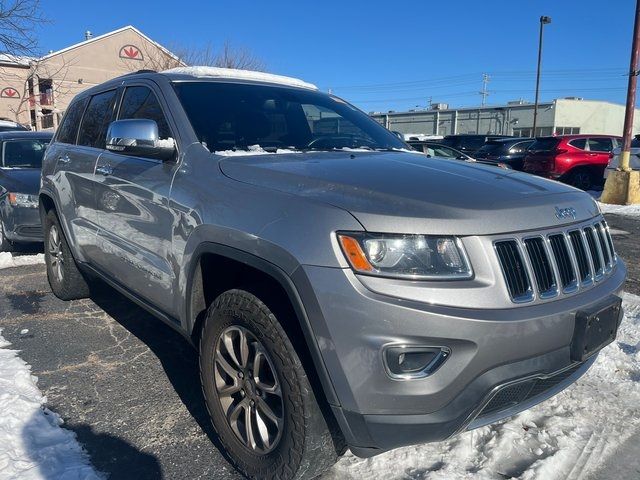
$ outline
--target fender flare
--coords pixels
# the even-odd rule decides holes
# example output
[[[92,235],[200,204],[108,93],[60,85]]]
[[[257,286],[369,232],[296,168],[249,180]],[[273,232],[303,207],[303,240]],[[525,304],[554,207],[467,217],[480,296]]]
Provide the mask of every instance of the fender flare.
[[[259,271],[273,278],[284,290],[293,308],[303,334],[312,362],[325,395],[330,405],[339,407],[339,401],[327,369],[325,365],[313,330],[301,297],[292,279],[286,272],[276,265],[250,253],[225,245],[212,242],[203,242],[197,246],[191,257],[190,263],[187,270],[188,274],[184,302],[185,321],[186,333],[191,337],[195,324],[193,313],[192,296],[195,278],[198,274],[197,270],[202,254],[210,253],[242,263]]]

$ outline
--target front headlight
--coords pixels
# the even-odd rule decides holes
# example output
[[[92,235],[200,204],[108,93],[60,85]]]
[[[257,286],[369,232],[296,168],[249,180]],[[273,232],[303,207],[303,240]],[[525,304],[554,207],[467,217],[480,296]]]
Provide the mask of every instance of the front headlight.
[[[13,206],[23,207],[30,208],[38,208],[38,196],[34,195],[19,193],[9,193],[8,196],[9,203]]]
[[[404,278],[418,280],[447,280],[472,278],[473,273],[463,247],[458,238],[450,236],[375,234],[360,232],[339,232],[337,236],[343,252],[353,269],[358,273],[386,277]]]

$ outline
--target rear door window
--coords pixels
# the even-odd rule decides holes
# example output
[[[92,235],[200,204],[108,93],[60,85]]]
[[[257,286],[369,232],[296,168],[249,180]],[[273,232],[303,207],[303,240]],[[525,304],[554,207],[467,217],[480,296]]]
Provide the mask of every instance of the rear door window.
[[[104,149],[106,142],[106,132],[109,124],[112,120],[117,90],[112,90],[92,96],[84,114],[78,138],[78,145],[82,145],[87,146]]]
[[[611,152],[613,149],[612,139],[608,138],[589,138],[588,143],[590,151],[601,152]]]
[[[585,138],[578,138],[580,139],[575,139],[568,142],[570,146],[584,150],[586,149],[587,139]]]
[[[57,142],[69,144],[75,144],[80,121],[88,101],[86,97],[72,103],[68,108],[62,120],[62,123],[58,129],[56,139]]]

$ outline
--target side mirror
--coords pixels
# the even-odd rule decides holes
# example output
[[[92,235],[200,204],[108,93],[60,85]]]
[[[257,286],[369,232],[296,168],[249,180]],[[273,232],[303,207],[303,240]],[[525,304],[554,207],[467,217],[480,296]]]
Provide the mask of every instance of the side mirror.
[[[403,141],[405,141],[404,135],[401,133],[397,131],[392,131],[393,134],[398,138]]]
[[[173,139],[159,139],[157,123],[153,120],[145,119],[127,119],[114,121],[110,123],[107,133],[106,144],[106,149],[110,151],[126,155],[137,156],[148,158],[155,158],[163,161],[171,159],[175,156],[175,143]]]

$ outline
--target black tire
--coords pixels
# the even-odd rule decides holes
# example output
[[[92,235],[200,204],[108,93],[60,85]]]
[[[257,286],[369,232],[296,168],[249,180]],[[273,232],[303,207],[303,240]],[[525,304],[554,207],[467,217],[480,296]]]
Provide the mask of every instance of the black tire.
[[[12,252],[14,249],[12,242],[7,239],[4,234],[4,227],[2,222],[0,219],[0,252]]]
[[[281,325],[268,307],[254,295],[242,290],[230,290],[220,295],[209,308],[200,340],[200,375],[207,407],[214,427],[229,460],[240,472],[252,479],[311,479],[318,476],[335,464],[339,456],[329,427],[321,410],[301,361]],[[251,450],[233,430],[222,405],[216,384],[220,370],[216,363],[216,353],[221,335],[237,328],[246,332],[260,343],[249,344],[263,348],[270,357],[270,363],[281,386],[283,428],[278,441],[269,453],[260,453]],[[251,371],[247,371],[247,378],[255,376]],[[245,388],[240,392],[245,398]],[[237,382],[247,382],[246,378]]]
[[[589,190],[593,187],[594,183],[594,177],[591,171],[585,168],[577,168],[572,171],[567,175],[566,179],[566,183],[582,190]]]
[[[59,298],[63,300],[70,300],[86,298],[90,295],[89,285],[83,275],[79,270],[71,252],[57,216],[54,210],[50,210],[46,215],[44,220],[44,240],[45,260],[48,280],[54,294]],[[53,231],[57,232],[58,241],[55,241],[52,237]]]

